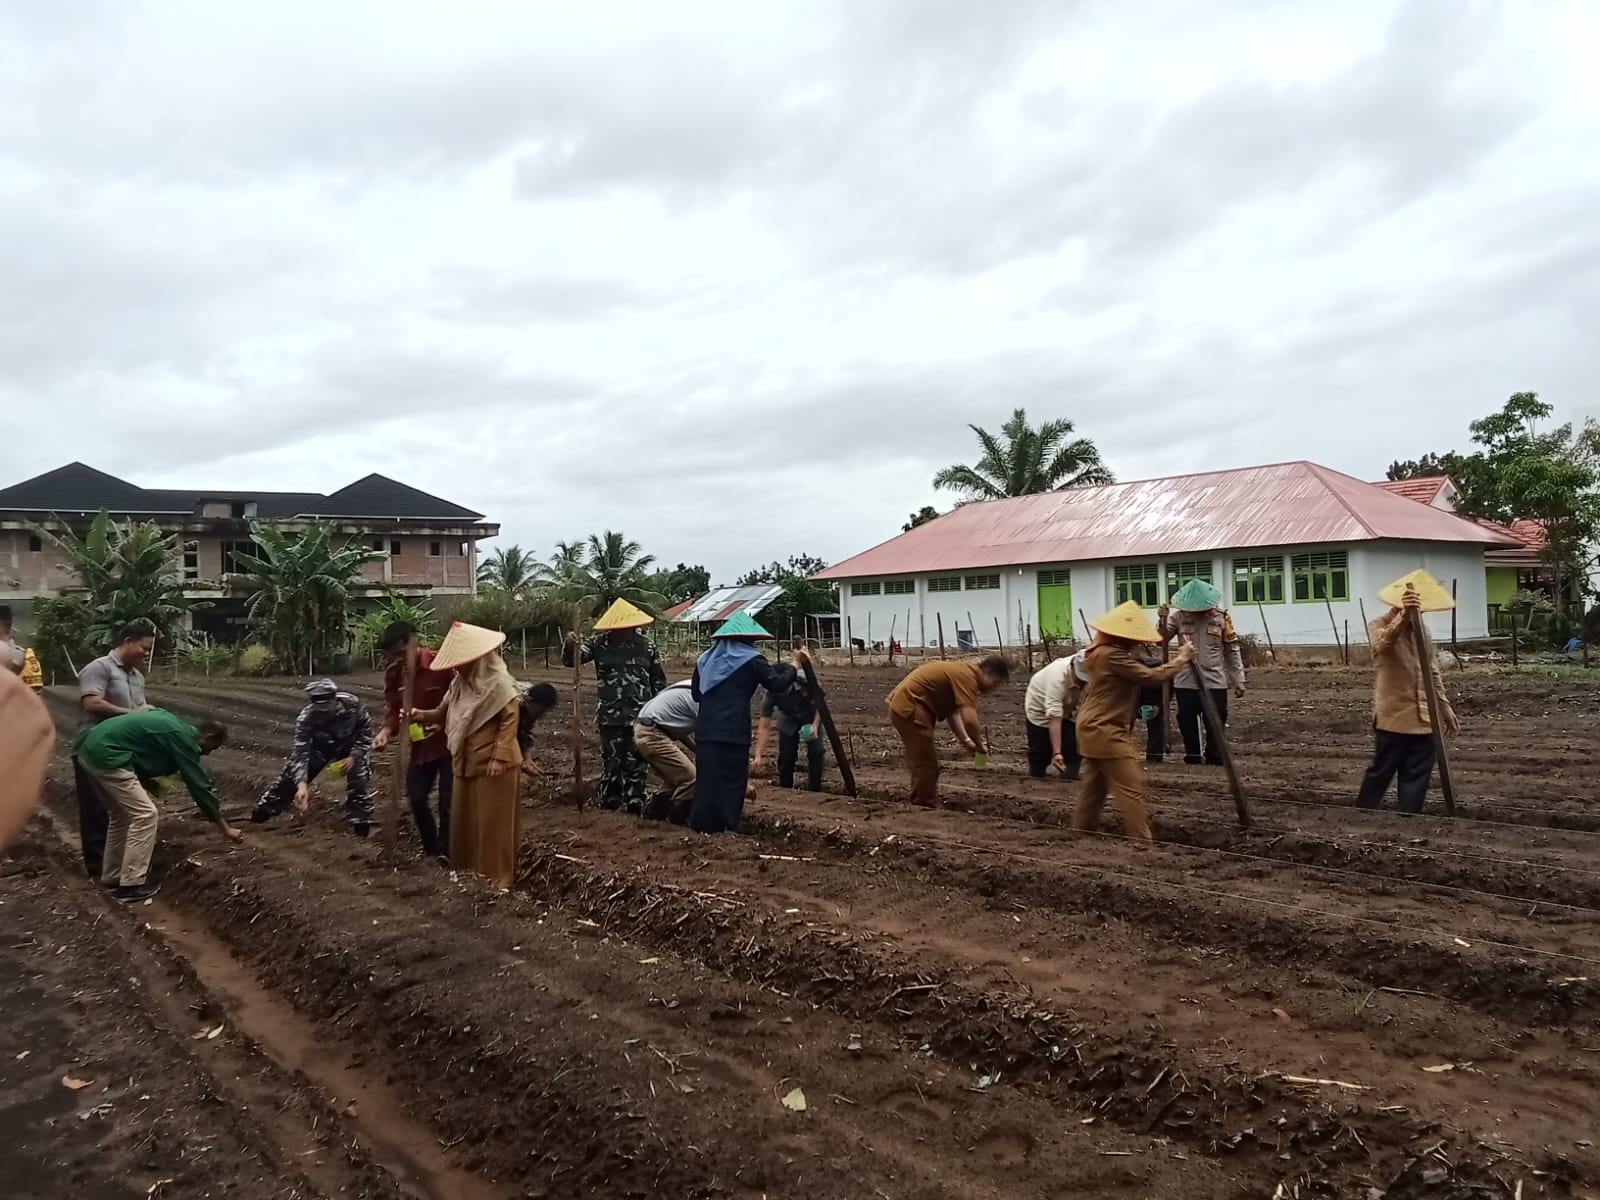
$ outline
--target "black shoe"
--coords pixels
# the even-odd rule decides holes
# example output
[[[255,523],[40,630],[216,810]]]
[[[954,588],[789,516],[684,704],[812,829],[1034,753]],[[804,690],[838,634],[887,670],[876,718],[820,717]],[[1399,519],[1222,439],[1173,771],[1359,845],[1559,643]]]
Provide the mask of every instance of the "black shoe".
[[[1160,754],[1147,754],[1146,759],[1147,764],[1159,764],[1164,762],[1164,755]]]
[[[257,807],[253,810],[250,818],[253,823],[265,823],[273,818],[276,814],[269,810]]]
[[[1075,782],[1080,780],[1080,768],[1077,766],[1068,766],[1061,776],[1065,781],[1073,781]]]
[[[1186,765],[1202,765],[1202,760],[1200,756],[1196,755],[1185,755],[1183,762]]]
[[[117,900],[125,903],[139,901],[150,898],[159,893],[161,885],[154,881],[148,881],[135,885],[120,885],[111,889],[111,895]]]
[[[352,823],[351,828],[352,835],[359,839],[368,839],[371,827],[370,823]]]

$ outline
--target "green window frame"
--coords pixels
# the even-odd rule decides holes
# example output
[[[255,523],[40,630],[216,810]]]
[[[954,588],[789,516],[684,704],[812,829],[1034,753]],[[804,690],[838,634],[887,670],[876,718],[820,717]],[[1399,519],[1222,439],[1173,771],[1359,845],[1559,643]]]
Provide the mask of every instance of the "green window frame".
[[[998,590],[1000,586],[1000,577],[999,573],[979,575],[970,575],[965,578],[965,590]]]
[[[1166,563],[1165,587],[1164,596],[1167,600],[1191,578],[1198,578],[1208,583],[1215,583],[1213,561],[1209,560],[1188,560],[1170,561]]]
[[[961,579],[958,575],[953,577],[937,577],[929,578],[927,582],[927,589],[928,593],[951,592],[959,592],[961,588]]]
[[[1041,586],[1064,585],[1070,586],[1071,580],[1071,569],[1053,569],[1037,571],[1037,584]]]
[[[1284,560],[1282,556],[1256,556],[1247,558],[1237,558],[1232,561],[1234,604],[1281,604],[1286,602]]]
[[[888,595],[911,595],[915,593],[915,585],[913,580],[904,579],[902,580],[885,580],[883,586],[883,594]]]
[[[1294,555],[1291,560],[1291,572],[1293,579],[1292,595],[1295,602],[1346,601],[1350,599],[1348,553],[1344,551],[1310,552]]]
[[[1162,603],[1161,591],[1162,573],[1160,563],[1151,562],[1125,565],[1114,567],[1114,601],[1117,605],[1133,599],[1141,608],[1156,608]]]
[[[859,597],[876,596],[880,594],[881,588],[879,581],[856,581],[851,583],[850,593],[852,597]]]

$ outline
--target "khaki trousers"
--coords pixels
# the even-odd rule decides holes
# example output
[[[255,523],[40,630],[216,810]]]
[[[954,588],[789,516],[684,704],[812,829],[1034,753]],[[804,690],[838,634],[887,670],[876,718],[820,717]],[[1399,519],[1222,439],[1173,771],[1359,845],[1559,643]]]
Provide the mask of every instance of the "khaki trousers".
[[[682,741],[657,726],[635,723],[633,731],[634,746],[638,753],[657,773],[670,791],[674,805],[691,803],[694,795],[696,776],[696,764],[690,753],[694,747],[692,737]]]
[[[889,720],[903,742],[906,765],[910,774],[911,803],[931,808],[936,805],[939,774],[940,770],[933,726],[925,726],[891,711]]]
[[[1071,820],[1072,829],[1093,830],[1098,827],[1104,805],[1109,796],[1121,817],[1124,837],[1152,841],[1152,832],[1145,806],[1142,768],[1135,758],[1094,759],[1085,757],[1082,764],[1082,775]]]
[[[99,770],[85,766],[85,770],[99,791],[109,815],[101,879],[107,885],[136,886],[146,881],[156,840],[159,821],[159,810],[133,771],[127,769]]]

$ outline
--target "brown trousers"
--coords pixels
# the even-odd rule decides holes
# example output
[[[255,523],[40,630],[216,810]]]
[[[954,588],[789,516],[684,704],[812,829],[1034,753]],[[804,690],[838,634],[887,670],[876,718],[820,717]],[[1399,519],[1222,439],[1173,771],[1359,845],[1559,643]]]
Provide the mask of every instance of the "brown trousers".
[[[933,727],[925,726],[891,711],[889,720],[903,742],[906,763],[910,776],[910,798],[912,803],[927,807],[936,806],[939,775],[940,771]]]
[[[1153,836],[1145,806],[1142,768],[1135,758],[1094,759],[1085,757],[1082,764],[1082,775],[1070,824],[1075,830],[1093,830],[1098,827],[1105,802],[1109,797],[1120,815],[1125,837],[1149,841]]]
[[[109,814],[101,881],[110,886],[136,886],[146,882],[156,841],[159,822],[159,810],[133,771],[128,769],[98,770],[85,766],[85,771],[93,781]]]
[[[694,747],[692,735],[680,740],[658,726],[636,723],[633,732],[634,746],[639,755],[655,770],[671,793],[674,805],[691,803],[694,795],[696,772],[695,760],[691,757]]]

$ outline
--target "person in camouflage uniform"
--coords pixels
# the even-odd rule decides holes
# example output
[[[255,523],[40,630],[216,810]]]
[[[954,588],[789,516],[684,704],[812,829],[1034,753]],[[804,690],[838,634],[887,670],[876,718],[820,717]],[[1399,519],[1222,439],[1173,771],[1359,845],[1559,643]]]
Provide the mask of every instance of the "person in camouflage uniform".
[[[577,662],[594,662],[597,684],[597,722],[603,767],[600,805],[605,808],[643,815],[649,766],[635,751],[632,727],[641,707],[667,685],[665,674],[656,646],[640,631],[654,619],[620,598],[597,620],[592,638],[581,640],[575,630],[568,635],[563,658],[568,667]]]
[[[309,701],[296,719],[293,748],[278,779],[262,794],[251,816],[257,824],[272,819],[291,805],[303,812],[308,804],[309,785],[326,767],[338,763],[346,779],[346,814],[355,835],[366,838],[374,818],[369,759],[375,730],[369,714],[356,696],[339,691],[331,679],[319,679],[306,686]]]

